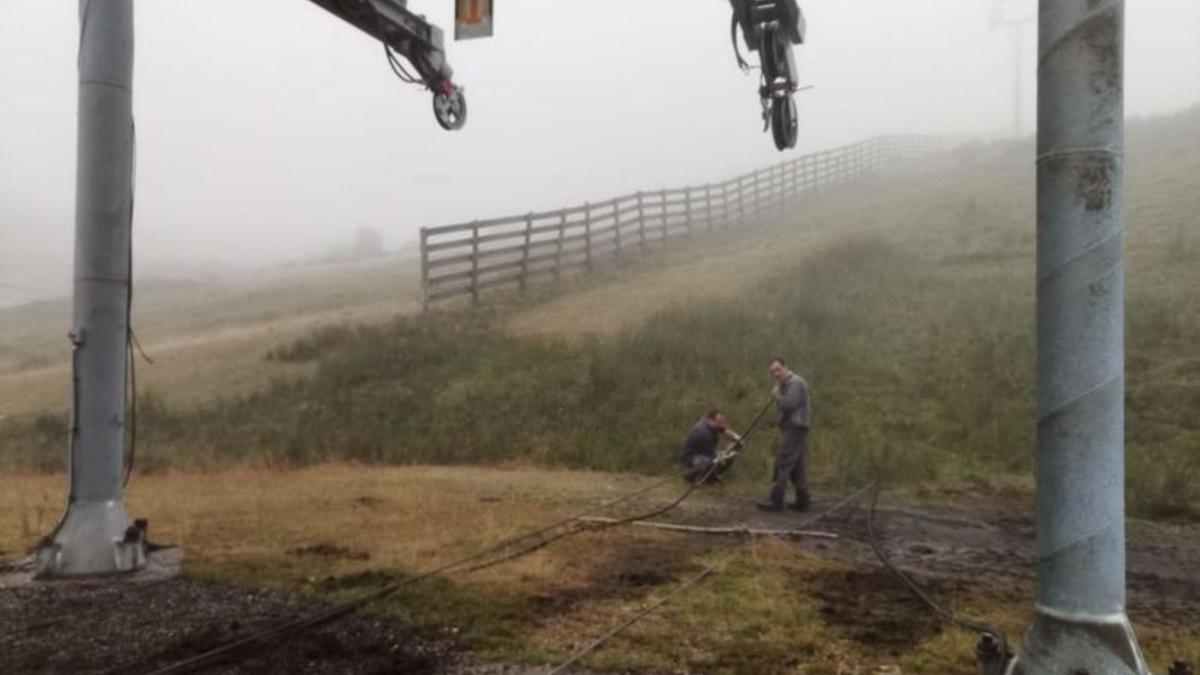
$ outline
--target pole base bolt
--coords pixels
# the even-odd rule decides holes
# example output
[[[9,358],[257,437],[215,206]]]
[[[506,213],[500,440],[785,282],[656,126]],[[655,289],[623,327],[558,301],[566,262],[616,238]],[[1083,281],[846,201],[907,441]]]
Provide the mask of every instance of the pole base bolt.
[[[1172,663],[1168,671],[1168,675],[1195,675],[1195,672],[1191,665],[1184,661],[1180,660],[1174,660]]]
[[[977,675],[1004,675],[1008,659],[999,640],[993,634],[985,633],[980,636],[976,649]]]

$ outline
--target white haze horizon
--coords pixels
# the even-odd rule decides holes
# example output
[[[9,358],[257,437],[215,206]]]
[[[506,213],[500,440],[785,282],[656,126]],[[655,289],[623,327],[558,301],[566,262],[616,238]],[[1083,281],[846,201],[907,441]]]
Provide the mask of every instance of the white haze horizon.
[[[809,43],[797,50],[802,82],[815,88],[799,94],[800,140],[797,150],[778,154],[758,121],[757,80],[738,71],[729,40],[729,8],[727,0],[607,0],[503,0],[497,3],[496,38],[453,43],[452,0],[410,0],[409,8],[426,14],[447,32],[449,59],[468,96],[469,120],[462,132],[442,132],[432,119],[428,93],[394,80],[378,43],[306,0],[207,1],[157,0],[136,3],[134,111],[139,132],[135,256],[137,278],[199,278],[313,259],[331,246],[348,243],[360,226],[379,230],[393,252],[416,240],[418,228],[601,200],[620,193],[720,180],[785,158],[890,132],[994,139],[1012,135],[1014,28],[989,25],[995,0],[802,1],[809,23]],[[63,295],[69,290],[74,226],[77,4],[39,0],[0,0],[0,304]],[[1200,2],[1144,0],[1126,5],[1126,113],[1131,117],[1167,114],[1200,102]],[[1023,135],[1031,135],[1035,109],[1035,28],[1024,29],[1021,63]],[[1002,3],[1010,16],[1032,16],[1037,4],[1032,0]]]

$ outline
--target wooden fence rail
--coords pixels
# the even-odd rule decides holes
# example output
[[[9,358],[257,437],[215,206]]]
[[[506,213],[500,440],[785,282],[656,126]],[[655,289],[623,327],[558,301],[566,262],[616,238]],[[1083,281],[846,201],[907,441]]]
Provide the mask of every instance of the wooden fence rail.
[[[565,272],[590,272],[599,265],[722,228],[762,224],[776,218],[800,195],[823,192],[855,180],[884,165],[934,149],[935,140],[925,136],[884,136],[825,151],[805,155],[717,183],[637,192],[579,206],[421,229],[420,240],[423,301],[426,308],[435,301],[468,294],[477,302],[482,290],[509,285],[524,290],[530,281],[548,276],[559,277]]]

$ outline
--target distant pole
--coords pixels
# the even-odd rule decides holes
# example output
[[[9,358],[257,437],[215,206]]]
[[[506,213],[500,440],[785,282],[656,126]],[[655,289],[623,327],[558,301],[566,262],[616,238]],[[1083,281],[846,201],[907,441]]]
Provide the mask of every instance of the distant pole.
[[[1024,63],[1024,37],[1025,27],[1035,21],[1034,16],[1022,16],[1014,17],[1006,16],[1005,8],[1008,3],[1004,0],[998,0],[993,9],[990,21],[993,30],[1003,26],[1011,27],[1013,34],[1013,81],[1012,114],[1013,134],[1018,137],[1023,134],[1023,79],[1022,74]]]
[[[1022,643],[1018,662],[1012,672],[1034,675],[1149,673],[1125,611],[1124,395],[1123,204],[1123,1],[1116,0],[1041,0],[1039,12],[1037,206],[1037,600],[1034,617]]]
[[[123,503],[122,466],[123,453],[128,296],[133,147],[132,128],[133,0],[80,0],[80,12],[75,269],[72,338],[72,419],[68,508],[62,522],[37,550],[38,575],[43,577],[106,574],[131,571],[144,564],[144,538],[137,528],[131,528]]]
[[[1023,40],[1024,26],[1027,21],[1013,23],[1012,27],[1014,35],[1013,76],[1013,130],[1014,136],[1018,137],[1022,136],[1023,82],[1022,74],[1023,66]]]

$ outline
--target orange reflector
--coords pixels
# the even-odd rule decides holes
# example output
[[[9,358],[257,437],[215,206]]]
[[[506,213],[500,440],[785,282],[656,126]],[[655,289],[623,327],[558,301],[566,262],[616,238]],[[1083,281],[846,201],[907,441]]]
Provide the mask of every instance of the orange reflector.
[[[456,0],[455,40],[459,40],[488,37],[493,36],[493,0]]]

